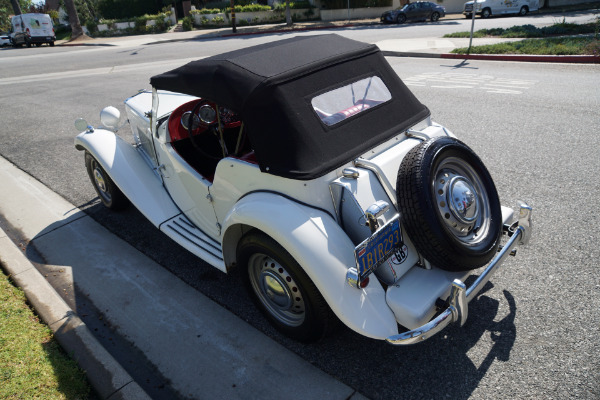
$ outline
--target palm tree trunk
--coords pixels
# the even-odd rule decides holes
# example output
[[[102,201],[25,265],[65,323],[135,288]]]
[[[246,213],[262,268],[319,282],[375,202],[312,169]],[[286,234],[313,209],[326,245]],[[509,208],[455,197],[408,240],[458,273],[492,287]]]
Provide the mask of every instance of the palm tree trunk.
[[[83,35],[83,31],[73,0],[64,0],[65,6],[67,10],[68,17],[72,30],[71,39],[75,39]]]
[[[13,9],[15,15],[21,15],[22,13],[18,0],[11,0],[11,2]]]

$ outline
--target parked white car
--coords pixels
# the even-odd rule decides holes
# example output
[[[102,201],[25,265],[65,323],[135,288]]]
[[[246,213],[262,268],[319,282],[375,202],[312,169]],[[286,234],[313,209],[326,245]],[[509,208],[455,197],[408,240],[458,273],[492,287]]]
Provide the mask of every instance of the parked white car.
[[[11,45],[12,43],[10,39],[10,37],[8,33],[0,32],[0,47],[3,47]]]
[[[399,78],[376,46],[332,35],[291,38],[199,60],[151,78],[152,91],[142,91],[124,102],[136,144],[131,145],[114,134],[120,126],[118,109],[109,106],[100,113],[104,127],[95,129],[80,119],[75,124],[83,131],[75,138],[75,148],[84,151],[87,171],[102,203],[116,211],[131,202],[162,232],[209,264],[224,272],[240,267],[243,283],[260,309],[278,330],[298,340],[308,342],[323,338],[339,320],[358,333],[395,344],[409,344],[425,340],[452,322],[465,323],[469,303],[518,244],[527,243],[531,232],[531,207],[521,204],[517,221],[513,221],[513,210],[501,206],[490,174],[475,153],[444,127],[431,121],[429,108],[420,103]],[[474,273],[480,276],[468,289],[463,282]],[[508,240],[499,251],[503,231]]]
[[[464,5],[463,13],[466,18],[471,18],[473,13],[474,3],[476,3],[475,9],[476,9],[475,13],[483,18],[488,18],[493,15],[517,14],[524,16],[531,12],[538,11],[539,7],[539,0],[476,0],[476,2],[472,1],[468,1]]]

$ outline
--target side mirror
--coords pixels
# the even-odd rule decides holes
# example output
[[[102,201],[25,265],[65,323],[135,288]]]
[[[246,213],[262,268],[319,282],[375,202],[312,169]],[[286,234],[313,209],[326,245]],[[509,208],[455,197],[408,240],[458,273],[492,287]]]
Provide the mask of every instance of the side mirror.
[[[120,118],[120,114],[119,110],[112,106],[105,107],[100,113],[100,119],[103,126],[110,129],[115,131],[119,128]]]

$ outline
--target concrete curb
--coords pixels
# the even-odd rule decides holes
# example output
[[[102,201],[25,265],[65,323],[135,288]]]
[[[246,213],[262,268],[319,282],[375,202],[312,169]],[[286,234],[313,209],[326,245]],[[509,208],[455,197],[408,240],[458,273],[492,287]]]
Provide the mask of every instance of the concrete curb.
[[[69,354],[86,373],[88,379],[100,398],[109,400],[126,399],[151,399],[145,392],[104,348],[91,333],[85,324],[57,293],[0,227],[0,261],[4,270],[11,278],[25,293],[26,297],[37,313],[53,332],[55,337],[64,350]]]
[[[573,55],[569,56],[555,55],[519,55],[515,54],[497,55],[475,54],[468,55],[448,53],[403,52],[391,51],[382,51],[384,56],[393,57],[437,58],[466,60],[464,59],[476,60],[499,61],[528,62],[541,63],[539,62],[550,63],[571,63],[594,64],[600,63],[600,56],[584,55]]]
[[[527,62],[563,63],[585,63],[589,64],[596,63],[600,63],[600,56],[584,55],[521,55],[517,54],[499,55],[473,54],[469,55],[453,54],[447,53],[445,54],[441,54],[441,58],[450,59],[464,59],[481,60],[504,61]]]

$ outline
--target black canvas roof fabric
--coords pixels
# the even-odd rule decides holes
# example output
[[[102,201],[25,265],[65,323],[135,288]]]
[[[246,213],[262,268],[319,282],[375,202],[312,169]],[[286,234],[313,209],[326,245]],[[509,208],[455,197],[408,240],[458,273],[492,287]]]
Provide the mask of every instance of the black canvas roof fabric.
[[[344,38],[336,34],[298,37],[247,48],[192,62],[171,71],[152,77],[150,82],[155,88],[188,94],[208,99],[241,113],[261,170],[272,174],[295,179],[313,179],[333,170],[427,117],[430,111],[417,100],[392,69],[376,46]],[[333,126],[329,127],[322,123],[312,108],[310,100],[317,95],[368,76],[379,76],[391,92],[392,100]]]

